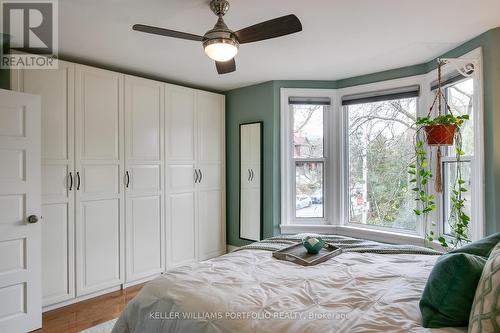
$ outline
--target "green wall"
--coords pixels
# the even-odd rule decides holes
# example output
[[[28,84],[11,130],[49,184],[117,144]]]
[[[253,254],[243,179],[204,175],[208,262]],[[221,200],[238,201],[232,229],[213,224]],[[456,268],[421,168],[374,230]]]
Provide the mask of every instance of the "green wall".
[[[250,121],[264,121],[264,127],[264,227],[264,237],[279,234],[280,214],[280,138],[280,88],[299,88],[336,89],[423,74],[428,73],[436,67],[436,59],[431,62],[335,81],[273,81],[229,91],[226,94],[227,186],[227,243],[237,246],[245,244],[238,236],[239,212],[239,179],[238,175],[239,165],[239,141],[238,132],[240,123]],[[500,186],[500,144],[494,145],[495,142],[500,143],[500,27],[488,31],[456,48],[446,53],[441,57],[458,57],[478,47],[482,47],[483,53],[484,104],[485,169],[485,204],[486,232],[489,234],[500,231],[500,207]]]
[[[226,133],[227,143],[226,147],[227,163],[227,232],[230,243],[238,246],[249,243],[239,239],[239,135],[239,124],[257,121],[263,121],[263,163],[263,201],[264,237],[270,237],[279,232],[278,226],[273,223],[279,220],[279,210],[275,210],[279,203],[279,119],[279,115],[274,112],[273,82],[268,82],[257,85],[231,91],[226,94]]]

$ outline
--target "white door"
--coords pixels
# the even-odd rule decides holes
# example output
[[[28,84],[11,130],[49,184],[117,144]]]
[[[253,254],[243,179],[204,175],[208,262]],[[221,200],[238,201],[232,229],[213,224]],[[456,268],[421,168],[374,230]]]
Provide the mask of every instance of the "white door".
[[[74,123],[74,64],[59,60],[58,70],[25,70],[13,71],[13,86],[20,91],[41,96],[42,124],[42,209],[44,220],[42,224],[42,294],[43,306],[49,305],[64,301],[75,297],[74,258]]]
[[[198,184],[198,225],[199,229],[198,238],[199,246],[198,259],[203,260],[223,254],[225,250],[225,221],[224,160],[224,111],[224,97],[220,95],[202,91],[196,91],[197,129],[198,170],[200,177]]]
[[[40,140],[41,136],[40,113],[40,97],[22,93],[0,90],[0,332],[27,332],[41,327],[41,223],[41,195]]]
[[[163,228],[163,158],[164,87],[163,83],[130,76],[125,76],[125,173],[126,219],[126,274],[125,279],[127,283],[161,273],[164,267]]]
[[[171,85],[167,85],[165,101],[166,105],[165,121],[166,153],[166,207],[167,226],[166,230],[167,238],[167,268],[174,267],[196,261],[197,250],[196,233],[196,183],[197,173],[195,176],[196,150],[196,129],[195,90]]]
[[[123,202],[123,182],[124,178],[123,157],[123,74],[77,65],[75,75],[75,176],[76,204],[75,202],[77,296],[83,295],[111,287],[118,286],[122,283],[124,261],[120,254],[123,253],[123,217],[124,213]]]

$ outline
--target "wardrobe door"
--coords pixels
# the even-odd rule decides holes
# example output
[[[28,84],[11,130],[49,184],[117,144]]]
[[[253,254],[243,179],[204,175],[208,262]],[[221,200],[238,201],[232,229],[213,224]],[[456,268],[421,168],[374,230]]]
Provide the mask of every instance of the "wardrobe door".
[[[42,132],[42,214],[43,218],[42,229],[42,295],[43,307],[70,299],[75,296],[74,275],[74,187],[72,183],[74,175],[74,64],[59,61],[59,67],[55,70],[25,70],[13,71],[13,88],[23,92],[34,94],[41,96]]]
[[[162,272],[164,267],[163,231],[163,157],[164,83],[134,77],[125,76],[125,167],[126,233],[125,251],[126,261],[126,269],[125,282],[130,283]]]
[[[196,154],[196,133],[195,90],[171,85],[167,85],[165,101],[166,105],[165,121],[166,153],[166,222],[167,269],[173,267],[196,261],[197,248],[196,235],[197,231],[196,224],[196,183],[198,176],[195,172]]]
[[[76,250],[77,296],[83,295],[122,284],[123,257],[119,254],[123,253],[123,181],[124,177],[123,166],[123,75],[108,71],[78,65],[76,69],[75,96],[75,152],[76,220]]]
[[[224,139],[225,135],[224,128],[225,117],[224,96],[202,91],[197,91],[196,101],[197,105],[197,114],[198,168],[200,175],[198,186],[198,225],[199,229],[198,238],[199,248],[198,259],[203,260],[217,256],[225,253],[225,210]]]

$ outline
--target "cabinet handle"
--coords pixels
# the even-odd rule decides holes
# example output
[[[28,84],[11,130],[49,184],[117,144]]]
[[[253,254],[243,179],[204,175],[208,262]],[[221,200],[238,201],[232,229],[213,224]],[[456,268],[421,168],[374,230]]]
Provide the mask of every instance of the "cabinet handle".
[[[126,188],[129,188],[130,180],[130,176],[128,171],[126,171]]]
[[[201,169],[198,169],[199,171],[200,176],[199,181],[199,183],[201,183],[203,178],[203,175]]]
[[[198,174],[197,169],[194,169],[194,183],[196,184],[198,181]]]
[[[31,224],[37,223],[39,220],[38,216],[34,215],[30,215],[27,219],[27,222]]]
[[[251,177],[251,173],[250,169],[246,169],[248,170],[248,177],[247,181],[250,181]]]
[[[72,191],[73,185],[73,179],[72,172],[69,172],[70,183],[69,190],[70,191]]]
[[[77,178],[77,190],[80,190],[81,181],[79,172],[76,172]]]

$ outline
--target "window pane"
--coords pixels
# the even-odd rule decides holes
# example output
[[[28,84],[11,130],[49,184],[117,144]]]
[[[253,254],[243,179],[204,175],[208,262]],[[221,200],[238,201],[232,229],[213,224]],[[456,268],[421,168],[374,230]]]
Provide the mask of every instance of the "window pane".
[[[409,176],[407,172],[408,164],[413,160],[413,139],[415,131],[412,126],[416,118],[416,98],[404,99],[369,103],[348,106],[349,172],[350,222],[411,230],[416,230],[416,220],[413,211],[416,205],[411,189]]]
[[[294,130],[294,158],[323,158],[323,115],[325,106],[317,105],[292,105]]]
[[[473,121],[474,123],[473,114],[473,79],[471,78],[457,83],[447,88],[447,99],[454,115],[469,115],[470,119],[464,123],[461,129],[462,135],[462,144],[465,154],[470,156],[474,155],[474,132]],[[450,148],[448,155],[453,155],[456,153]]]
[[[321,218],[324,216],[323,203],[324,193],[323,180],[324,182],[323,173],[323,162],[296,162],[295,168],[296,172],[296,218],[303,218],[307,217],[312,218]]]
[[[471,162],[467,162],[445,161],[442,169],[443,177],[443,196],[444,198],[443,223],[445,234],[451,235],[449,220],[451,209],[451,200],[450,196],[453,186],[456,182],[457,172],[457,165],[460,169],[462,179],[466,182],[461,186],[469,190],[462,193],[462,198],[465,199],[464,207],[464,211],[469,217],[471,212]]]

